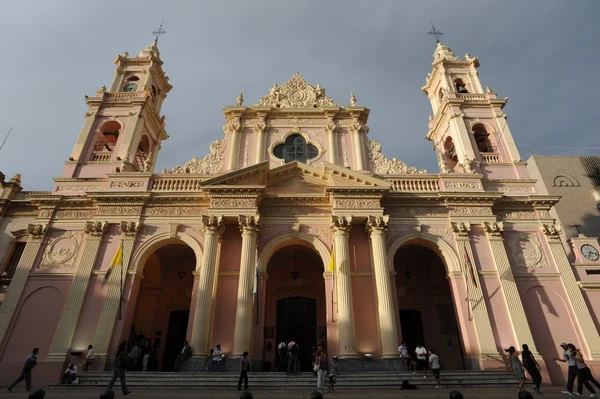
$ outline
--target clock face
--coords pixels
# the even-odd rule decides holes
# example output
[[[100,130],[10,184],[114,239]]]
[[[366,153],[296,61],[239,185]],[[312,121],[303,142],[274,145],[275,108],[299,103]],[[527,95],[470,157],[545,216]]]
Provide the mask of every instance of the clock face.
[[[128,83],[130,84],[125,85],[123,89],[124,92],[133,92],[137,90],[137,84],[133,83]]]
[[[581,247],[581,252],[584,257],[589,260],[593,261],[597,261],[600,257],[600,255],[598,251],[594,246],[587,244],[586,244]]]

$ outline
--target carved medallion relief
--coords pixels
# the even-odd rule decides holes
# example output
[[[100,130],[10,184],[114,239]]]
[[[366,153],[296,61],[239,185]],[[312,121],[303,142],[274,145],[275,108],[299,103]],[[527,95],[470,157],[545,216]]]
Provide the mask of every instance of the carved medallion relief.
[[[37,269],[47,268],[51,268],[55,269],[60,268],[71,268],[75,266],[75,260],[81,244],[81,234],[74,234],[70,231],[66,231],[61,235],[54,238],[49,242],[45,249],[42,261],[39,265]]]
[[[521,232],[513,232],[511,233],[507,233],[508,237],[507,243],[509,256],[511,259],[511,265],[513,269],[525,269],[530,270],[538,268],[544,268],[549,267],[547,260],[540,242],[536,234]]]

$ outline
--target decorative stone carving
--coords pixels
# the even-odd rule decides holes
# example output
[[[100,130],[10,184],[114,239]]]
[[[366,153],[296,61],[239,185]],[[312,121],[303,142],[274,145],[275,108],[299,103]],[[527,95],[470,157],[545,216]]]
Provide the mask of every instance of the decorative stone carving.
[[[279,227],[275,228],[273,227],[269,227],[267,228],[262,228],[261,230],[261,234],[260,238],[263,240],[267,240],[271,238],[271,237],[275,235],[279,235],[279,233],[283,233],[286,229]]]
[[[110,185],[111,188],[139,188],[144,186],[144,182],[142,181],[112,181]]]
[[[222,216],[211,216],[203,215],[202,218],[202,233],[204,234],[209,231],[218,234],[220,237],[224,233],[225,229],[225,224]]]
[[[342,148],[342,152],[344,161],[344,166],[350,166],[349,157],[349,133],[345,131],[341,137]]]
[[[563,175],[556,175],[553,181],[553,187],[579,187],[580,185],[578,181],[573,177],[571,177]]]
[[[261,207],[260,213],[264,216],[312,216],[327,215],[331,213],[331,209],[328,207],[304,206],[268,206],[264,207]]]
[[[73,192],[82,192],[97,191],[101,191],[105,189],[105,186],[83,186],[79,185],[77,186],[59,186],[56,188],[56,192],[66,192],[64,191]]]
[[[427,170],[419,170],[414,167],[408,167],[405,163],[394,158],[390,160],[385,157],[381,152],[382,148],[381,144],[376,141],[367,140],[368,144],[368,151],[369,165],[371,172],[381,175],[394,174],[426,174]]]
[[[150,172],[152,165],[153,153],[151,152],[146,155],[144,160],[143,161],[143,172]]]
[[[43,224],[28,224],[27,228],[27,232],[30,236],[31,238],[35,239],[39,239],[43,238],[46,234],[48,230],[48,226],[47,224],[41,225]]]
[[[162,173],[185,173],[208,174],[216,174],[221,170],[224,158],[225,144],[225,139],[219,139],[210,144],[210,154],[206,155],[203,159],[194,158],[186,163],[182,166],[178,166],[170,170],[165,169]]]
[[[332,239],[332,233],[330,228],[322,227],[309,227],[309,233],[319,238],[323,241],[328,245],[331,245]]]
[[[177,233],[179,229],[180,225],[179,223],[171,223],[169,226],[169,237],[171,238],[175,238],[177,237]]]
[[[436,234],[444,236],[448,236],[450,235],[450,231],[449,229],[431,228],[429,230],[428,228],[428,233],[432,234]]]
[[[211,198],[210,206],[214,208],[252,208],[257,206],[255,198]]]
[[[353,133],[355,134],[368,133],[369,129],[368,126],[367,126],[362,123],[358,122],[354,122],[348,126],[349,130]]]
[[[236,103],[237,106],[241,106],[243,105],[244,97],[243,99],[243,94],[244,93],[240,92],[237,98]]]
[[[513,268],[525,268],[530,269],[548,267],[543,250],[539,241],[535,234],[531,234],[522,232],[512,233],[508,237],[509,256],[511,257]]]
[[[479,189],[480,187],[479,183],[475,182],[445,182],[445,187],[449,189]]]
[[[369,216],[366,221],[366,230],[367,234],[371,235],[375,230],[379,231],[386,235],[387,232],[389,219],[389,215],[386,215],[382,217]]]
[[[344,232],[348,234],[350,233],[352,226],[351,221],[352,223],[352,217],[340,216],[332,216],[331,225],[330,225],[332,229],[336,232]]]
[[[256,123],[253,127],[255,134],[261,134],[265,132],[266,126],[264,123]]]
[[[363,199],[349,198],[351,199],[345,198],[336,198],[334,201],[334,207],[339,208],[380,208],[380,201],[377,199]]]
[[[448,215],[448,209],[441,207],[401,207],[395,208],[395,207],[390,209],[390,212],[399,217],[439,217]]]
[[[537,213],[539,218],[542,219],[549,219],[550,217],[550,215],[548,211],[544,210],[538,210]]]
[[[357,100],[354,93],[352,92],[351,91],[350,100],[350,104],[352,107],[356,106]]]
[[[468,238],[468,235],[471,229],[470,223],[468,222],[452,222],[451,224],[451,228],[457,237],[466,238]]]
[[[74,267],[74,262],[80,246],[80,239],[79,235],[74,235],[71,231],[67,231],[51,240],[45,249],[42,261],[38,267],[38,269],[45,268],[51,268]]]
[[[493,216],[493,213],[490,207],[450,207],[449,210],[451,216]]]
[[[499,211],[498,216],[505,220],[524,219],[536,219],[537,217],[536,213],[532,211],[513,211],[511,212],[500,212]]]
[[[324,127],[325,131],[329,134],[335,134],[338,128],[338,126],[333,122],[328,122]]]
[[[489,191],[508,192],[534,192],[534,191],[533,187],[525,187],[505,186],[495,186],[487,188]]]
[[[103,216],[114,215],[112,216],[133,215],[137,215],[141,214],[142,210],[142,206],[103,206],[98,209],[98,215]]]
[[[243,215],[238,216],[238,221],[240,232],[244,233],[245,232],[256,234],[261,230],[260,222],[260,216],[248,215],[249,216]]]
[[[548,240],[551,240],[560,241],[560,233],[562,232],[562,228],[560,225],[554,224],[550,225],[544,224],[541,227],[542,232],[547,236]]]
[[[93,237],[102,237],[102,236],[108,225],[108,222],[93,221],[89,221],[85,223],[84,228],[84,233],[85,233]]]
[[[295,73],[290,80],[280,87],[276,84],[270,89],[270,93],[260,99],[256,106],[272,107],[279,108],[317,108],[327,106],[334,106],[336,105],[331,98],[325,95],[325,90],[318,85],[314,87],[308,84],[300,74]]]
[[[134,222],[121,221],[120,225],[120,229],[121,233],[128,237],[135,237],[140,227],[140,223]]]
[[[149,207],[145,208],[144,213],[145,216],[162,216],[175,217],[196,216],[200,216],[206,214],[206,208],[198,207],[192,207],[170,206],[159,206],[155,207]]]
[[[467,157],[465,157],[463,162],[460,164],[462,165],[464,169],[464,173],[475,173],[471,166],[473,162],[473,160]]]
[[[488,237],[499,238],[503,237],[502,236],[503,228],[503,223],[501,222],[483,222],[483,229],[485,233],[486,233]]]

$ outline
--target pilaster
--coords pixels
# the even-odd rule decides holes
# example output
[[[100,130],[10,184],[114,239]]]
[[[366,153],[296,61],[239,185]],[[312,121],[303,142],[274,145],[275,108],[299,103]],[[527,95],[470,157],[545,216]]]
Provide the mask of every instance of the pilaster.
[[[370,236],[374,264],[373,267],[375,273],[377,296],[379,331],[382,348],[382,358],[397,358],[398,340],[396,326],[394,301],[392,293],[393,289],[389,268],[389,262],[386,249],[385,238],[389,216],[378,217],[372,216],[367,219],[366,227],[367,232]]]
[[[256,264],[256,256],[257,236],[260,229],[260,222],[258,216],[238,216],[239,227],[242,234],[242,246],[239,278],[237,304],[234,335],[233,357],[241,357],[244,351],[251,351],[252,312],[253,306],[253,287]]]
[[[354,320],[352,298],[351,273],[349,250],[349,238],[351,230],[352,217],[337,216],[333,216],[331,226],[334,231],[335,269],[337,292],[338,311],[337,315],[338,329],[338,343],[339,347],[338,356],[340,359],[345,358],[354,358],[358,357],[355,346]]]
[[[194,351],[194,357],[206,357],[208,354],[213,309],[215,281],[216,265],[218,258],[220,240],[225,229],[225,225],[222,216],[203,216],[202,220],[204,241],[204,252],[199,277],[198,288],[192,332],[191,346]]]
[[[223,127],[224,131],[229,138],[228,142],[227,153],[227,170],[232,171],[237,169],[238,165],[239,154],[241,142],[241,132],[242,128],[240,122],[229,122]]]
[[[596,360],[600,359],[600,337],[596,329],[592,318],[580,288],[578,284],[561,241],[560,234],[562,230],[558,225],[542,225],[542,230],[545,236],[553,258],[561,276],[570,303],[573,309],[576,321],[581,331],[581,340],[587,347],[589,356],[585,357],[589,360]]]
[[[49,361],[64,362],[67,357],[87,292],[92,270],[96,262],[99,247],[102,241],[102,238],[108,224],[107,222],[98,222],[88,221],[84,227],[84,232],[88,234],[80,263],[75,275],[64,306],[49,352],[44,361]]]
[[[333,122],[329,122],[324,128],[326,132],[327,142],[327,150],[326,154],[328,163],[337,164],[338,156],[338,144],[336,139],[337,125]]]
[[[0,306],[0,343],[5,344],[4,340],[9,329],[15,312],[27,281],[28,276],[36,261],[41,246],[48,231],[48,225],[34,224],[29,224],[27,228],[29,238],[19,262],[12,278],[5,297]]]
[[[353,151],[355,159],[355,166],[356,170],[360,171],[367,170],[366,164],[365,149],[364,141],[363,132],[366,128],[362,123],[356,122],[350,125],[350,130],[352,138],[353,147]]]
[[[122,261],[122,265],[115,265],[109,276],[107,284],[108,288],[103,307],[98,322],[98,326],[92,342],[99,358],[103,359],[108,357],[108,352],[116,322],[117,314],[120,309],[121,295],[127,279],[127,272],[132,251],[140,225],[138,222],[121,222],[120,230],[121,232],[121,243],[123,248]]]
[[[263,123],[259,123],[254,126],[254,133],[256,138],[255,155],[255,165],[265,161],[266,155],[266,125],[263,121]]]

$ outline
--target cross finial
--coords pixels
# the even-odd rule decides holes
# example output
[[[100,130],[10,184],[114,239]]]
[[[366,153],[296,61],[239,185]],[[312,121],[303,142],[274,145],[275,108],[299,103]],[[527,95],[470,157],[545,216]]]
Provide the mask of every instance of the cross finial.
[[[154,43],[157,44],[160,36],[167,33],[163,28],[164,20],[161,23],[160,27],[156,30],[151,32],[155,37]]]
[[[571,226],[574,227],[576,230],[579,236],[581,234],[580,229],[580,227],[582,227],[581,225],[575,224]]]
[[[443,32],[437,31],[433,24],[433,23],[431,20],[432,30],[428,32],[428,35],[430,35],[436,38],[436,42],[439,43],[440,43],[440,38],[443,34]]]

